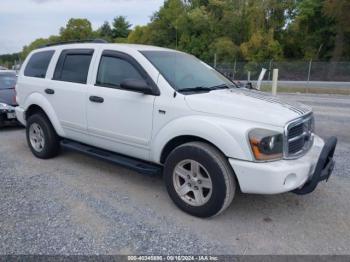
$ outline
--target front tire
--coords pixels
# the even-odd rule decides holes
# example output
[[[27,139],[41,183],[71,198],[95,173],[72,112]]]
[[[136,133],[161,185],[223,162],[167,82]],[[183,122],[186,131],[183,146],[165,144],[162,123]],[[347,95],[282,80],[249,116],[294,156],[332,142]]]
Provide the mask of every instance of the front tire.
[[[41,159],[47,159],[55,157],[59,152],[60,147],[59,138],[54,129],[50,121],[47,116],[41,113],[37,113],[29,117],[26,127],[26,132],[27,142],[33,154],[37,157]]]
[[[234,173],[227,160],[217,149],[210,145],[202,142],[191,142],[178,147],[171,152],[166,161],[164,168],[164,178],[168,192],[171,198],[178,207],[184,211],[194,216],[206,218],[217,215],[224,211],[230,204],[233,200],[236,188]]]

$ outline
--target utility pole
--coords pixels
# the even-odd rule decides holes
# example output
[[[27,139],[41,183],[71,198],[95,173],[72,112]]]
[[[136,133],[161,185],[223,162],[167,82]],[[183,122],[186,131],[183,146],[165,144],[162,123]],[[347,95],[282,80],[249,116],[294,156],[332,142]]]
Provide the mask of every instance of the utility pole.
[[[237,64],[237,60],[235,59],[234,63],[233,74],[233,80],[235,80],[236,68]]]
[[[274,69],[273,72],[272,88],[272,95],[276,96],[277,95],[277,91],[278,77],[279,70],[278,69]]]
[[[268,81],[272,80],[271,79],[270,76],[271,78],[271,73],[272,67],[273,59],[271,59],[269,65],[269,71],[268,69],[269,72],[268,77]]]
[[[311,77],[312,63],[313,60],[311,59],[309,63],[308,77],[307,82],[307,92],[308,94],[308,90],[310,82]]]

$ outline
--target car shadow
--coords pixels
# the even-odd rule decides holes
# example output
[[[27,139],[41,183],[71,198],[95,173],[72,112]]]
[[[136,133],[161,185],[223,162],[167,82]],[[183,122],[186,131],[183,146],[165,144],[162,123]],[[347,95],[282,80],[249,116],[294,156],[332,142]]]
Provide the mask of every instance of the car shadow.
[[[163,182],[162,175],[152,176],[137,173],[121,166],[80,153],[73,151],[63,149],[58,158],[64,158],[65,163],[69,165],[71,164],[76,168],[81,165],[90,170],[90,177],[85,178],[100,184],[104,185],[103,181],[108,181],[108,186],[117,185],[123,182],[126,195],[138,191],[138,197],[134,197],[133,201],[137,203],[142,207],[144,203],[157,214],[164,216],[171,214],[172,219],[182,224],[193,225],[197,223],[202,226],[207,226],[215,220],[215,225],[219,227],[224,224],[236,222],[242,226],[246,223],[261,227],[269,225],[288,225],[302,222],[304,223],[308,222],[307,216],[313,218],[318,212],[325,213],[329,211],[329,205],[336,207],[334,192],[331,191],[332,186],[323,183],[311,194],[304,196],[299,196],[292,193],[288,193],[273,195],[261,195],[247,194],[243,193],[238,189],[232,203],[227,210],[218,216],[206,219],[196,218],[185,213],[180,210],[173,204],[168,196]],[[99,179],[95,176],[98,172]],[[330,183],[337,182],[332,180]],[[157,194],[157,198],[153,197]]]
[[[2,127],[0,127],[0,132],[11,131],[24,130],[25,128],[25,127],[19,124],[10,124],[6,125]]]

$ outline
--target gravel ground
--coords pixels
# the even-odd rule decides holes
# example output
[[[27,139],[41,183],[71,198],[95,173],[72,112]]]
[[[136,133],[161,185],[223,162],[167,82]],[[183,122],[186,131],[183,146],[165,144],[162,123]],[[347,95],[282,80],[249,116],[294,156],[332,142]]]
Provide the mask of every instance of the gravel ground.
[[[57,158],[45,161],[34,158],[26,144],[24,130],[19,128],[8,128],[0,131],[0,254],[209,254],[350,254],[350,165],[349,161],[350,139],[350,98],[340,97],[297,95],[283,95],[287,99],[301,101],[314,107],[317,121],[317,132],[324,137],[336,134],[339,138],[339,146],[336,153],[337,165],[332,178],[328,183],[322,183],[313,194],[301,197],[290,193],[276,196],[266,196],[238,194],[230,208],[222,215],[209,219],[198,219],[185,214],[176,208],[167,195],[161,177],[147,177],[105,162],[73,152],[65,151]]]

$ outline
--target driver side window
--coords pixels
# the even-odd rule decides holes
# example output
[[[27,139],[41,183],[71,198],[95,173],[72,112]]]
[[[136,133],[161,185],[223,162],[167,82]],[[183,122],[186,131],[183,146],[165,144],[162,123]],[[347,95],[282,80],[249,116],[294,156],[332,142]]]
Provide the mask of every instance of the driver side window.
[[[96,85],[113,88],[120,88],[120,84],[125,80],[130,79],[139,80],[143,80],[142,76],[132,64],[125,60],[117,57],[107,56],[102,56],[99,67],[97,78]]]

